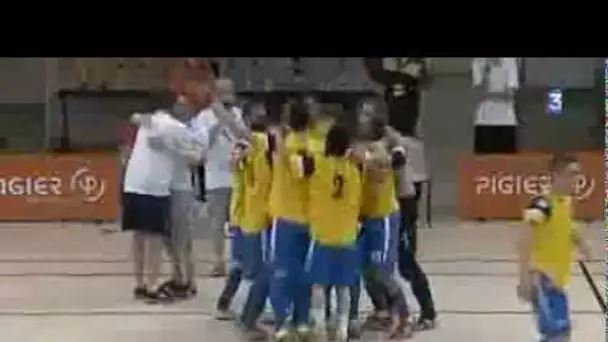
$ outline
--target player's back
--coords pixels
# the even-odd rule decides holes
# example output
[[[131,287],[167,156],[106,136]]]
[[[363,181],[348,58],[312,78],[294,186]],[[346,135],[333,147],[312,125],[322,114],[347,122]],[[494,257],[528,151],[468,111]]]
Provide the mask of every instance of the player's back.
[[[160,135],[153,127],[150,128],[142,126],[138,129],[132,151],[126,167],[123,186],[125,192],[158,196],[165,196],[169,195],[169,189],[175,166],[175,159],[168,153],[155,150],[148,145],[148,137]]]
[[[395,187],[395,178],[391,166],[391,160],[390,156],[381,143],[373,143],[370,148],[372,157],[375,161],[364,168],[363,179],[363,195],[361,210],[361,215],[366,218],[380,218],[388,216],[398,210],[398,205]]]
[[[336,246],[353,245],[356,240],[358,219],[361,202],[361,171],[355,163],[343,157],[328,157],[317,155],[314,159],[314,173],[311,177],[309,186],[310,200],[309,208],[310,216],[310,222],[312,237],[323,245]]]
[[[572,260],[573,241],[572,243],[573,223],[571,197],[565,196],[548,195],[533,199],[524,214],[524,220],[532,226],[531,268],[544,273],[558,286],[563,287],[569,283]]]
[[[243,159],[244,169],[244,178],[245,206],[242,225],[242,229],[246,232],[258,232],[268,227],[270,223],[269,204],[269,198],[272,181],[272,170],[271,147],[270,136],[264,132],[254,132],[252,136],[250,153]]]
[[[312,155],[318,153],[321,149],[322,144],[317,139],[311,139],[308,131],[301,132],[291,132],[287,134],[284,140],[284,146],[278,151],[273,164],[273,176],[271,200],[271,212],[274,217],[280,218],[300,223],[306,223],[308,220],[308,179],[305,178],[299,167],[294,167],[293,160],[308,155]]]

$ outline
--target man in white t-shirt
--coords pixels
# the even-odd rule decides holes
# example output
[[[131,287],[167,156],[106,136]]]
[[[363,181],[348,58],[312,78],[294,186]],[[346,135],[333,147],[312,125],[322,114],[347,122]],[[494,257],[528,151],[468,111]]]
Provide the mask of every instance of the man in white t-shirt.
[[[194,141],[187,142],[188,134],[185,126],[164,112],[157,112],[152,115],[134,115],[132,119],[139,127],[132,151],[126,166],[123,189],[123,212],[122,225],[124,230],[134,230],[133,247],[136,287],[134,292],[135,298],[155,300],[162,299],[163,294],[160,290],[161,285],[158,281],[160,273],[160,266],[163,243],[170,232],[167,226],[170,218],[170,196],[178,161],[183,158],[200,159],[201,149],[194,146]],[[184,155],[177,158],[175,151],[183,144],[189,148],[181,152]]]
[[[484,93],[484,99],[478,104],[475,120],[475,128],[474,149],[476,154],[509,153],[515,153],[517,148],[517,119],[514,106],[514,96],[519,86],[517,58],[474,58],[472,64],[473,86],[481,89]]]
[[[211,275],[222,276],[226,274],[226,267],[224,259],[225,249],[225,226],[228,221],[229,206],[232,183],[232,177],[230,167],[230,153],[235,141],[249,137],[249,132],[242,119],[241,109],[233,105],[234,98],[232,83],[227,80],[219,80],[215,83],[203,75],[191,72],[186,83],[185,94],[189,103],[199,113],[190,121],[191,130],[200,143],[205,146],[207,151],[204,166],[204,181],[208,218],[208,228],[212,236],[212,241],[214,249],[214,267]]]

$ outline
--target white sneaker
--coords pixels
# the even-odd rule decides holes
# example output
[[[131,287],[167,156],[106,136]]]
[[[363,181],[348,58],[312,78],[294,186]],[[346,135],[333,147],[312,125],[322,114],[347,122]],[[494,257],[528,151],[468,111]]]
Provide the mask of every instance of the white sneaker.
[[[336,328],[335,339],[335,341],[340,342],[347,342],[349,339],[349,327],[348,322],[339,322]]]

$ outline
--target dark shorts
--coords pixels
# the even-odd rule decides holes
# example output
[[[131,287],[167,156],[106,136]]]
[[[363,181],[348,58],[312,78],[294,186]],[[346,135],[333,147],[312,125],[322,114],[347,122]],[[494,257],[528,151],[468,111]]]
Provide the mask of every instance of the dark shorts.
[[[516,126],[489,126],[475,125],[474,142],[474,149],[476,154],[511,154],[517,152],[517,130]]]
[[[153,234],[169,235],[170,205],[170,196],[165,196],[161,197],[157,196],[137,194],[133,193],[123,193],[123,199],[122,226],[123,230],[127,231],[131,230]]]

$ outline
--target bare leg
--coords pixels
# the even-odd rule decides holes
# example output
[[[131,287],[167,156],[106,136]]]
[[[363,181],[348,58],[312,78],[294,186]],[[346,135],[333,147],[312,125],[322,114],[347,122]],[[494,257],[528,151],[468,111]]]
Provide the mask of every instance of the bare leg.
[[[182,271],[180,265],[181,265],[180,254],[176,245],[175,244],[174,232],[172,232],[171,236],[164,237],[163,242],[165,249],[171,261],[172,267],[172,279],[177,280],[175,281],[181,282],[182,276],[183,278]]]
[[[137,288],[141,288],[145,287],[144,276],[145,245],[144,235],[140,232],[134,231],[132,237],[132,254],[135,280]]]
[[[158,280],[160,275],[161,267],[161,262],[163,242],[163,236],[158,234],[148,234],[145,236],[146,244],[146,262],[147,270],[146,274],[147,278],[147,282],[153,291],[157,290],[159,285]]]

